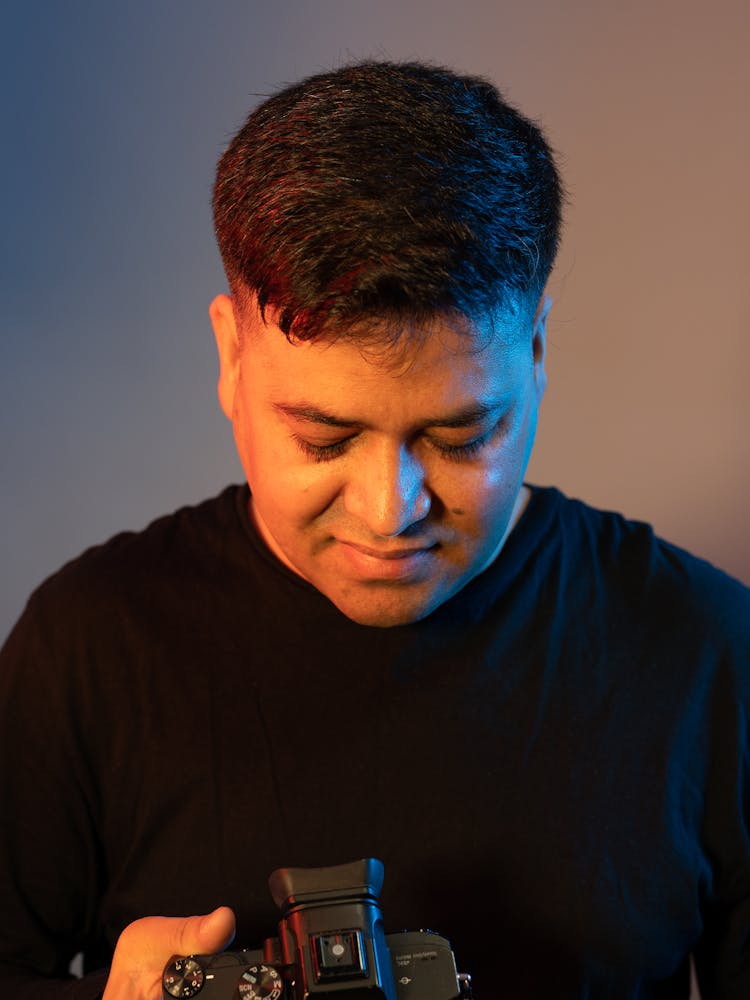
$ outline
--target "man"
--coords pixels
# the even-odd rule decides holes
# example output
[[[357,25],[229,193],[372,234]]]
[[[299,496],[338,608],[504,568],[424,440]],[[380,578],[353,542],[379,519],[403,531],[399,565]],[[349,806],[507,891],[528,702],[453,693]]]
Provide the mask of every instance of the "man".
[[[257,948],[276,925],[264,878],[277,866],[324,866],[372,855],[385,861],[384,913],[388,929],[434,927],[451,938],[460,966],[473,974],[477,997],[687,997],[689,954],[694,953],[705,996],[744,998],[750,989],[750,844],[744,810],[750,604],[745,588],[635,524],[523,483],[545,382],[546,283],[558,243],[561,184],[543,135],[483,81],[416,64],[365,63],[308,79],[266,101],[252,114],[219,163],[214,199],[216,230],[232,296],[217,296],[210,309],[220,357],[219,399],[232,425],[248,483],[84,553],[33,595],[2,656],[4,776],[2,980],[9,996],[155,998],[170,955],[221,950],[237,928],[238,944]],[[82,950],[87,974],[79,983],[64,980],[68,960]]]

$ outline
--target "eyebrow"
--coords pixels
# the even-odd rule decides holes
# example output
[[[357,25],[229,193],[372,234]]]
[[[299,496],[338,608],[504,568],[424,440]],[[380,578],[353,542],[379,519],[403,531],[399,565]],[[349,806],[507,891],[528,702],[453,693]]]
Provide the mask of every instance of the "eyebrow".
[[[493,415],[505,405],[505,400],[488,402],[477,402],[460,409],[449,415],[429,416],[420,422],[425,427],[461,428],[473,426],[480,423],[489,416]],[[307,402],[296,404],[273,403],[274,409],[294,419],[339,428],[351,429],[365,427],[362,421],[344,419]]]

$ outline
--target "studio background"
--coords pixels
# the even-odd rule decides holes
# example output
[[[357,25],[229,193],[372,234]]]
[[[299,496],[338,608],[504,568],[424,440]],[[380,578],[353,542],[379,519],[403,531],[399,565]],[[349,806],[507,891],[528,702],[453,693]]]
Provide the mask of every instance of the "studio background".
[[[226,288],[211,230],[210,191],[216,158],[259,98],[302,76],[361,57],[422,58],[488,76],[526,113],[542,123],[559,156],[569,196],[563,249],[549,288],[555,301],[549,331],[549,386],[528,479],[653,522],[658,532],[750,583],[749,333],[746,312],[750,202],[747,194],[750,9],[744,0],[687,0],[468,2],[413,0],[205,0],[135,0],[127,4],[55,0],[5,0],[2,18],[2,355],[0,368],[2,565],[0,640],[6,635],[34,585],[86,546],[210,494],[242,474],[214,391],[218,370],[206,309],[212,296]]]

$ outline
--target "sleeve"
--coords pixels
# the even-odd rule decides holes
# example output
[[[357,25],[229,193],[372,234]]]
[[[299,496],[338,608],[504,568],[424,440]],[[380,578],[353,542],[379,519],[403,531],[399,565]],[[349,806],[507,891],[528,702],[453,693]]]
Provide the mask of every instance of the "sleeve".
[[[745,590],[733,621],[734,634],[741,633],[732,653],[725,656],[717,672],[708,709],[710,738],[707,748],[707,786],[704,798],[703,840],[710,875],[703,902],[703,934],[694,952],[696,971],[703,1000],[746,1000],[750,995],[750,635],[750,595]]]
[[[98,899],[102,882],[102,850],[96,839],[97,798],[84,734],[90,721],[77,715],[76,671],[69,661],[77,650],[66,633],[66,607],[54,619],[39,608],[45,605],[33,597],[0,654],[0,786],[3,790],[0,822],[0,993],[16,1000],[53,1000],[58,997],[73,1000],[92,1000],[103,992],[107,970],[77,979],[68,972],[72,958],[97,940]]]

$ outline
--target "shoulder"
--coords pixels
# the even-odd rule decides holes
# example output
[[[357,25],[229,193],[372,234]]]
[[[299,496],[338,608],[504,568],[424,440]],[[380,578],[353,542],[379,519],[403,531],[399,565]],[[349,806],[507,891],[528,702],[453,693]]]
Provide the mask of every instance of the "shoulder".
[[[588,598],[622,603],[644,616],[677,626],[686,633],[711,632],[743,643],[746,650],[750,650],[750,589],[711,563],[658,536],[651,525],[643,521],[630,519],[616,511],[598,509],[551,488],[534,488],[534,500],[543,510],[548,529],[547,540],[560,574],[574,588],[588,593]]]
[[[0,686],[33,701],[36,691],[48,691],[51,702],[66,707],[72,719],[80,713],[92,718],[115,701],[132,706],[134,699],[144,698],[140,711],[148,712],[157,699],[146,694],[157,684],[184,678],[200,663],[210,662],[227,621],[237,613],[237,602],[248,603],[246,566],[252,562],[253,546],[243,543],[246,526],[241,515],[246,489],[231,486],[214,498],[158,518],[141,531],[120,533],[103,543],[90,548],[49,577],[33,593],[0,653]]]
[[[141,531],[122,531],[103,543],[92,546],[49,577],[31,595],[24,616],[45,619],[50,614],[58,621],[83,616],[90,619],[117,603],[137,602],[139,596],[145,604],[153,594],[200,583],[201,578],[219,575],[219,568],[246,555],[246,547],[236,544],[244,529],[240,514],[243,486],[230,486],[214,497],[194,505],[186,505],[169,514],[156,519]]]

